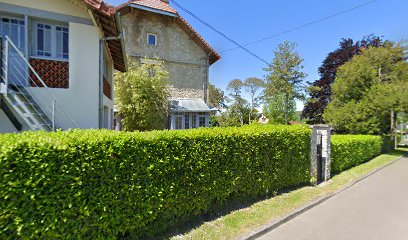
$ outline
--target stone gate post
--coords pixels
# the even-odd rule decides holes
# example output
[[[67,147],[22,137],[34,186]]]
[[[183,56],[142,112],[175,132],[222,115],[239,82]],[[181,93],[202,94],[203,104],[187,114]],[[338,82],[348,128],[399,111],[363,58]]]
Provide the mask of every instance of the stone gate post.
[[[329,180],[331,175],[331,140],[330,142],[331,136],[331,127],[327,125],[314,125],[316,126],[311,126],[312,130],[311,145],[311,175],[317,184],[324,182]]]

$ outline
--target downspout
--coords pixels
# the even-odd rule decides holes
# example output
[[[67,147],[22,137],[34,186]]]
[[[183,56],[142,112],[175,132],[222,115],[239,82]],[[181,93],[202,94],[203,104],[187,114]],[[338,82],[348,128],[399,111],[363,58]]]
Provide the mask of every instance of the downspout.
[[[101,129],[103,128],[103,114],[104,116],[103,109],[103,86],[104,66],[104,45],[105,41],[104,38],[101,38],[99,42],[99,52],[100,56],[99,63],[99,101],[98,106],[99,104],[98,115],[98,128]]]
[[[108,41],[117,40],[121,39],[121,35],[114,37],[104,37],[100,39],[100,48],[99,46],[100,55],[99,70],[100,68],[99,77],[99,129],[103,128],[104,108],[103,99],[104,95],[103,91],[104,71],[105,71],[104,67],[104,63],[105,53],[104,54],[105,43]],[[112,86],[113,88],[113,83]]]
[[[123,36],[122,23],[121,25],[120,13],[116,13],[115,16],[115,22],[118,29],[118,34],[120,35],[113,37],[104,37],[100,38],[99,47],[100,58],[99,65],[99,111],[98,128],[101,129],[103,128],[103,119],[104,115],[103,96],[104,96],[103,89],[103,84],[104,78],[103,80],[104,72],[104,52],[105,42],[115,40],[119,40],[121,41],[121,45],[124,46]],[[122,46],[122,54],[126,57],[124,48]],[[125,57],[125,67],[127,70],[127,58]],[[112,84],[113,88],[114,84]]]

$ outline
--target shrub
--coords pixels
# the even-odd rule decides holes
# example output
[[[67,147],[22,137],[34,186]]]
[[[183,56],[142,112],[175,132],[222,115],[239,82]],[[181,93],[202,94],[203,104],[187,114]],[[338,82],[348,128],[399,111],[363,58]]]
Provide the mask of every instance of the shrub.
[[[278,190],[310,182],[310,130],[303,126],[249,126],[240,128],[226,128],[200,129],[185,131],[157,131],[145,133],[124,133],[94,130],[48,133],[44,132],[0,135],[0,193],[0,239],[30,238],[55,239],[87,238],[94,239],[113,239],[129,232],[140,234],[156,234],[181,220],[190,218],[203,213],[230,200],[241,200],[269,195]]]
[[[331,151],[332,155],[331,172],[334,173],[338,173],[348,169],[354,166],[356,166],[373,158],[381,153],[383,148],[383,138],[379,136],[359,135],[333,135],[331,139]]]

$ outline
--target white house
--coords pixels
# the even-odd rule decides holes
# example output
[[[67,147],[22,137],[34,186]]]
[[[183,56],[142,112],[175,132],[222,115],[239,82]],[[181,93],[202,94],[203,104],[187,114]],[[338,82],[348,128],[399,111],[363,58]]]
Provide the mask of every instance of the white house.
[[[124,72],[127,67],[122,34],[122,29],[119,15],[114,8],[100,0],[0,0],[0,36],[2,44],[0,63],[2,67],[1,73],[0,116],[0,132],[12,132],[28,130],[45,130],[79,128],[85,129],[92,128],[105,128],[112,129],[113,123],[113,73],[114,69]]]

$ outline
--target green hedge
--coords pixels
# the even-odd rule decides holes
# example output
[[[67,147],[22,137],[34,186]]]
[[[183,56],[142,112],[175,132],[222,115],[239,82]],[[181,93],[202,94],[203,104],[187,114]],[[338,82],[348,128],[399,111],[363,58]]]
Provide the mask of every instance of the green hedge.
[[[384,145],[384,141],[382,137],[378,136],[364,135],[333,135],[331,139],[331,151],[332,155],[331,172],[334,173],[338,173],[358,165],[371,159],[381,154]]]
[[[93,130],[50,133],[31,133],[0,135],[0,193],[0,239],[69,239],[73,238],[102,239],[113,239],[128,232],[140,234],[157,234],[180,220],[187,219],[206,212],[228,201],[235,200],[240,201],[259,196],[265,196],[282,189],[310,182],[310,130],[304,126],[252,126],[241,128],[227,128],[201,129],[185,131],[167,131],[143,133],[123,133]]]

